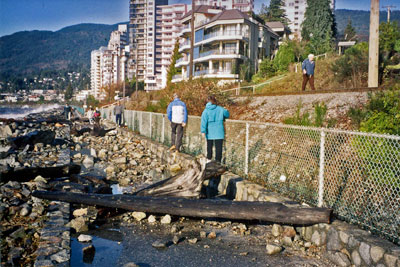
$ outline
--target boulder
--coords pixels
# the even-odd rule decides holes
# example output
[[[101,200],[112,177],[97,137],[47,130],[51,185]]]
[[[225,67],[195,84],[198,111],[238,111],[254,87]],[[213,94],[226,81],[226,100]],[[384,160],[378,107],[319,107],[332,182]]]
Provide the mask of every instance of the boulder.
[[[282,247],[278,245],[274,244],[267,244],[266,246],[267,254],[270,255],[274,255],[281,252],[282,251]]]
[[[163,216],[161,220],[161,223],[164,224],[170,224],[171,222],[171,216],[167,214],[168,215]]]
[[[80,234],[78,237],[78,241],[81,242],[88,242],[92,241],[92,237],[90,235]]]

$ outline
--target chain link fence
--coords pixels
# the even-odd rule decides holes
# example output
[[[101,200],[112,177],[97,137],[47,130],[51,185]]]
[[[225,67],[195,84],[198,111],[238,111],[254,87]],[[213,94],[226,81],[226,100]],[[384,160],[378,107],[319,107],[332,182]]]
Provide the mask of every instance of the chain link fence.
[[[400,137],[396,136],[328,129],[243,121],[227,120],[225,124],[226,136],[224,144],[223,161],[232,171],[268,188],[298,201],[312,205],[332,208],[337,217],[379,234],[400,245]],[[132,130],[166,145],[170,145],[170,124],[165,114],[126,110],[124,116],[126,124]],[[183,139],[183,151],[195,155],[206,153],[206,144],[200,133],[200,117],[190,115]],[[115,120],[112,114],[112,108],[102,110],[103,118]]]

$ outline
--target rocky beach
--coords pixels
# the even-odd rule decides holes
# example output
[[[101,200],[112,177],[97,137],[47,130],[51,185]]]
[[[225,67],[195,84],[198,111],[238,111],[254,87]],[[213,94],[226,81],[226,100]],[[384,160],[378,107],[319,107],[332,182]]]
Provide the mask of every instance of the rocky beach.
[[[3,120],[1,127],[1,173],[0,196],[2,200],[0,207],[1,231],[1,261],[3,266],[84,266],[92,264],[96,266],[172,266],[238,264],[244,266],[332,266],[323,257],[322,248],[299,235],[301,228],[253,222],[187,218],[165,214],[151,214],[75,204],[40,199],[32,196],[34,190],[111,194],[129,194],[153,183],[184,171],[186,164],[178,158],[167,163],[145,146],[140,136],[130,134],[124,129],[116,129],[112,123],[104,121],[100,133],[83,121],[68,122],[63,119],[60,109],[30,116],[21,121]],[[104,258],[103,251],[115,256]],[[108,242],[108,248],[104,250],[104,242]]]

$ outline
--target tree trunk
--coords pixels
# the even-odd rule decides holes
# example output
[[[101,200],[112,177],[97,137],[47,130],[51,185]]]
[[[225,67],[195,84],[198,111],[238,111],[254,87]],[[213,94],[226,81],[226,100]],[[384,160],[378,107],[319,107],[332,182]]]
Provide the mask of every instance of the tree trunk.
[[[34,191],[33,196],[46,199],[82,204],[118,208],[131,211],[139,211],[153,213],[171,214],[171,215],[206,218],[220,218],[240,220],[257,220],[287,224],[303,225],[307,224],[326,223],[330,223],[330,219],[332,210],[325,208],[316,208],[297,206],[292,205],[288,206],[282,203],[219,200],[207,199],[190,199],[171,197],[152,197],[125,195],[104,195],[57,192],[38,191]]]
[[[200,165],[197,161],[194,161],[193,165],[189,167],[189,169],[183,173],[161,181],[157,183],[151,185],[145,188],[134,193],[134,195],[143,196],[164,196],[187,197],[197,198],[200,197],[201,190],[202,186],[204,180],[223,174],[226,170],[222,165],[217,162],[213,161],[206,164],[206,159],[201,157],[200,161]]]
[[[79,174],[81,169],[80,165],[74,164],[65,165],[53,167],[37,167],[21,168],[13,169],[0,173],[0,182],[7,182],[10,180],[14,180],[20,182],[25,182],[29,181],[39,175],[48,178],[56,178],[66,176],[73,174]]]

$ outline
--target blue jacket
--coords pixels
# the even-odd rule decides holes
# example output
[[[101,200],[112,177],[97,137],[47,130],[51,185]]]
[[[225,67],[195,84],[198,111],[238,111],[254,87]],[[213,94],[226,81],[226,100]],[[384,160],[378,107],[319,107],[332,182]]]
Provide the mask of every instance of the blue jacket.
[[[179,123],[179,124],[183,123],[187,123],[187,116],[188,118],[187,109],[185,103],[178,98],[176,98],[168,105],[167,110],[167,115],[169,120],[174,123]]]
[[[302,64],[302,70],[306,69],[307,75],[314,75],[315,63],[314,61],[312,62],[309,61],[309,59],[305,59]]]
[[[224,120],[230,117],[229,111],[224,108],[220,106],[215,105],[209,102],[203,112],[201,118],[201,133],[205,133],[208,140],[213,140],[224,139],[225,134],[224,127]]]

